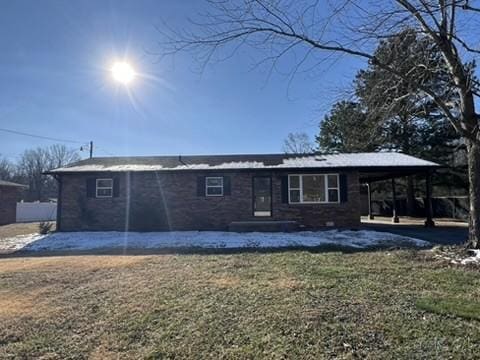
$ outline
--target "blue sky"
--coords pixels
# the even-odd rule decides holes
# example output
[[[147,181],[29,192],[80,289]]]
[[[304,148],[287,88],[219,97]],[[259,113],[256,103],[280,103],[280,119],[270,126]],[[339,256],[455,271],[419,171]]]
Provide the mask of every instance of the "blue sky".
[[[98,145],[94,155],[136,155],[281,152],[282,141],[290,131],[304,131],[314,135],[317,131],[318,123],[342,89],[347,88],[356,71],[363,64],[359,60],[346,58],[314,75],[300,74],[289,84],[285,76],[275,73],[268,79],[266,69],[251,69],[256,55],[253,50],[243,49],[234,57],[224,62],[211,64],[200,75],[195,61],[186,53],[161,62],[151,52],[157,51],[161,35],[156,29],[165,19],[173,27],[188,27],[187,17],[201,10],[202,1],[159,1],[155,0],[133,1],[30,1],[17,0],[2,2],[0,42],[0,127],[40,135],[85,142],[92,140]],[[0,154],[14,161],[25,149],[53,144],[54,142],[0,132]],[[144,77],[134,80],[129,93],[112,81],[109,69],[115,60],[127,58]],[[81,144],[65,144],[74,148]]]

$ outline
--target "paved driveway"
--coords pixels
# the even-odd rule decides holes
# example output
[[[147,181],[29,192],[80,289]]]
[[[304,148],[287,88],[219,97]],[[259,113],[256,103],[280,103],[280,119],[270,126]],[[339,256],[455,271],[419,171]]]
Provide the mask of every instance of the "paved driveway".
[[[389,223],[390,219],[386,222],[383,218],[373,221],[366,221],[362,218],[362,227],[365,229],[388,232],[404,236],[412,237],[428,241],[435,244],[442,245],[459,245],[466,242],[468,235],[468,227],[464,224],[453,224],[446,221],[436,221],[436,226],[432,228],[427,228],[420,224],[422,221],[409,221],[404,219],[400,219],[401,224],[395,224]]]

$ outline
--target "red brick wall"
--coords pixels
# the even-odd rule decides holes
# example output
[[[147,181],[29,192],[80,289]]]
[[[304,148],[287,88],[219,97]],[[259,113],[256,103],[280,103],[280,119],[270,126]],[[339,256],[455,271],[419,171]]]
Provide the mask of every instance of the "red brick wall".
[[[16,214],[17,192],[17,188],[9,186],[0,186],[0,225],[3,225],[16,222]]]
[[[348,172],[348,201],[340,204],[293,205],[282,203],[281,190],[281,177],[289,174],[286,172],[260,173],[272,176],[272,218],[254,218],[252,207],[252,176],[260,174],[250,172],[226,173],[218,173],[214,175],[229,175],[231,180],[231,195],[220,197],[203,197],[197,195],[197,177],[212,174],[197,172],[169,173],[133,173],[129,176],[125,174],[117,174],[120,183],[118,197],[110,198],[87,198],[86,179],[90,177],[113,177],[107,174],[86,175],[84,174],[62,176],[61,225],[63,231],[92,230],[117,230],[122,231],[128,228],[132,230],[226,230],[231,221],[274,220],[295,220],[309,228],[325,227],[329,221],[340,227],[357,227],[360,223],[360,211],[358,177],[356,172]]]

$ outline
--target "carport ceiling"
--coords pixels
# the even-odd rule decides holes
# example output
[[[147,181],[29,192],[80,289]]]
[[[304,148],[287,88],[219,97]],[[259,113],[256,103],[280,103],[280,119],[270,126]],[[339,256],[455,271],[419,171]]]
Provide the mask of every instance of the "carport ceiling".
[[[414,167],[405,167],[393,166],[391,167],[381,167],[363,168],[359,169],[359,178],[361,183],[370,183],[378,181],[386,180],[394,178],[404,177],[412,175],[425,175],[433,170],[441,168],[440,166],[430,167],[423,167],[418,166]]]

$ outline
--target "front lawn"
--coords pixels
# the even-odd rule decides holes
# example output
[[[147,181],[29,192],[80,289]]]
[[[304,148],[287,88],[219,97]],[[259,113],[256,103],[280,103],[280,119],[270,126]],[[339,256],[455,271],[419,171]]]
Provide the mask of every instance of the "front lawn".
[[[480,339],[480,323],[474,313],[479,308],[480,290],[480,275],[477,271],[458,268],[445,268],[433,260],[426,260],[422,252],[411,251],[342,253],[312,253],[305,251],[288,251],[269,254],[247,253],[224,255],[90,256],[40,257],[0,259],[0,358],[214,358],[345,358],[362,357],[381,358],[473,358],[477,356]]]

